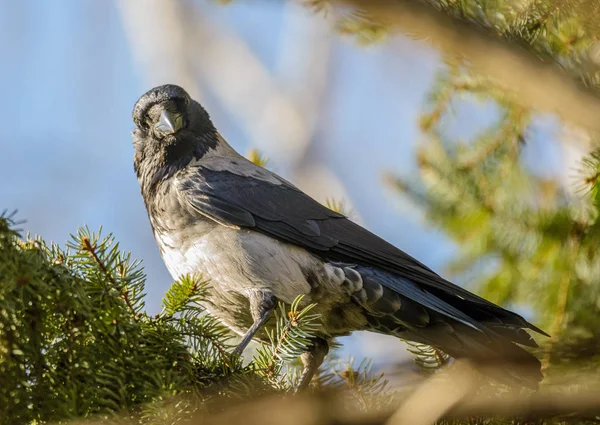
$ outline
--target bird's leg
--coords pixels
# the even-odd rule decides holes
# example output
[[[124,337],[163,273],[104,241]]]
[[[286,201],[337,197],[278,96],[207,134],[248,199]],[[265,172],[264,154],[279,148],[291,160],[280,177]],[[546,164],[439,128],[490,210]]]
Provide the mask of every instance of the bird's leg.
[[[249,296],[250,310],[253,320],[253,324],[244,335],[240,343],[233,352],[234,355],[241,355],[244,350],[260,328],[268,321],[276,306],[276,300],[274,296],[270,291],[257,290],[250,292]]]
[[[322,363],[329,350],[328,342],[324,339],[320,338],[315,338],[312,345],[310,346],[308,350],[301,355],[301,360],[303,364],[303,369],[299,384],[296,390],[298,392],[308,387],[313,377]]]

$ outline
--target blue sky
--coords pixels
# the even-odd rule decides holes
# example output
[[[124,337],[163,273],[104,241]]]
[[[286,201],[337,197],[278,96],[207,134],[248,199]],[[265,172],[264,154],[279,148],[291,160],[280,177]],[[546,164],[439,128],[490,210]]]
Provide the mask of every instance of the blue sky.
[[[138,97],[148,89],[148,72],[136,59],[115,2],[91,0],[63,0],[49,2],[0,0],[0,49],[2,56],[0,83],[4,101],[0,103],[2,152],[0,159],[0,209],[19,209],[18,217],[27,220],[22,228],[62,244],[81,224],[113,232],[124,248],[143,260],[148,276],[148,309],[156,311],[161,295],[171,282],[154,242],[132,167],[131,110]],[[383,186],[381,176],[385,170],[404,174],[415,173],[414,149],[420,137],[417,120],[429,88],[440,65],[437,53],[424,44],[399,36],[380,46],[360,47],[350,38],[343,38],[330,32],[330,76],[323,100],[326,104],[316,123],[313,158],[317,162],[327,164],[346,189],[349,200],[368,228],[439,271],[452,254],[453,246],[435,229],[427,228],[417,211]],[[239,2],[226,6],[200,0],[193,3],[212,24],[238,36],[268,71],[274,74],[286,73],[278,65],[285,25],[289,23],[289,11],[277,2]],[[236,116],[221,103],[209,84],[198,75],[197,81],[204,94],[203,101],[224,137],[242,153],[253,146]],[[348,341],[347,352],[378,355],[368,350],[363,338]],[[493,110],[469,108],[464,109],[468,117],[483,121],[493,115]],[[303,20],[324,20],[300,8],[296,9]],[[287,170],[274,163],[276,170],[285,175]],[[390,346],[398,347],[395,341],[386,340]]]

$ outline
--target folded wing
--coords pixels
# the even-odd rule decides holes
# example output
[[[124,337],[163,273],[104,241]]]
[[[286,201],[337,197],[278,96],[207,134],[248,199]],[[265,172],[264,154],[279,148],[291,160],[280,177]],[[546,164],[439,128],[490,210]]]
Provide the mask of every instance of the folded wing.
[[[502,308],[444,279],[420,262],[342,215],[327,208],[284,180],[253,164],[243,162],[242,173],[237,174],[234,167],[216,169],[200,166],[188,170],[178,178],[178,189],[182,197],[199,213],[223,225],[251,228],[278,239],[304,248],[325,259],[381,269],[398,278],[379,279],[380,283],[387,289],[398,293],[443,317],[448,317],[476,334],[485,334],[493,339],[500,338],[534,347],[535,342],[522,328],[528,328],[544,334],[541,330],[534,326],[518,315]],[[260,178],[265,173],[269,173],[267,178]]]

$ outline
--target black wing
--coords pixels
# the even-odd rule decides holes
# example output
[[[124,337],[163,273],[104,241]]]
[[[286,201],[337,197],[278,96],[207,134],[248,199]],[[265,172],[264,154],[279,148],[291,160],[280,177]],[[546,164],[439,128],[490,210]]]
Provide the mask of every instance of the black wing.
[[[519,316],[492,303],[444,279],[415,259],[342,215],[327,208],[284,180],[259,167],[244,161],[242,170],[255,168],[253,172],[243,176],[224,169],[214,170],[203,168],[189,169],[178,179],[178,190],[195,210],[223,225],[247,227],[284,241],[304,248],[326,259],[381,268],[417,283],[423,290],[433,294],[460,311],[468,311],[471,318],[477,321],[501,323],[530,328],[544,333]]]

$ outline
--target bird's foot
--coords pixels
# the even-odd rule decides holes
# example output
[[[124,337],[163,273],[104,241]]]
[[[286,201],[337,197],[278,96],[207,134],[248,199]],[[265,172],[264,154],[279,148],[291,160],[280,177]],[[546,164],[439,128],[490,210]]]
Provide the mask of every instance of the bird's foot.
[[[253,324],[244,335],[239,345],[233,350],[232,355],[237,356],[241,356],[244,350],[260,329],[270,318],[276,306],[276,298],[270,291],[256,290],[249,293],[250,310],[253,318]]]
[[[329,344],[325,339],[319,338],[315,338],[312,344],[306,352],[301,355],[301,359],[304,367],[300,379],[300,381],[294,392],[297,394],[308,387],[312,379],[318,370],[329,350]]]

